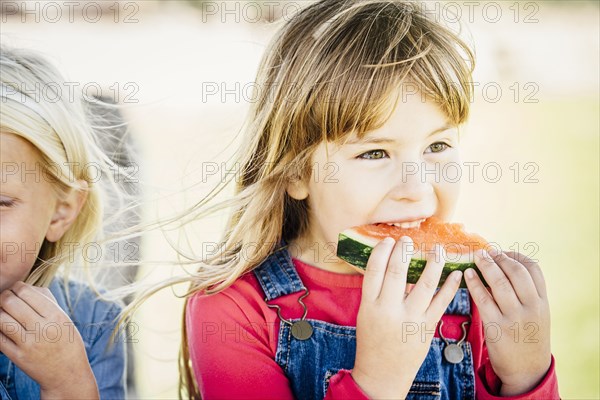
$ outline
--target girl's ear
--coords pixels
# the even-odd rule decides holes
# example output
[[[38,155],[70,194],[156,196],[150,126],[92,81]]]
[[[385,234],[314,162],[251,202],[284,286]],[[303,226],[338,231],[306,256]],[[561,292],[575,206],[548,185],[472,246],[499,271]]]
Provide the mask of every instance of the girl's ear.
[[[50,242],[55,242],[62,238],[65,233],[74,222],[79,214],[87,198],[87,190],[88,186],[87,182],[83,180],[79,180],[78,183],[80,184],[81,190],[77,190],[71,189],[70,193],[64,198],[57,201],[55,210],[46,234],[46,239]]]
[[[308,185],[304,182],[298,177],[288,183],[287,190],[288,195],[294,199],[299,200],[305,200],[308,196]]]

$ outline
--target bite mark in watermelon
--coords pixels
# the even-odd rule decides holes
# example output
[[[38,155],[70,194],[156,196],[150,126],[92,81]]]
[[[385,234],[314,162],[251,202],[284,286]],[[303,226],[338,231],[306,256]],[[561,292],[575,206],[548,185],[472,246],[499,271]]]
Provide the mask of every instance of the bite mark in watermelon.
[[[430,217],[421,223],[418,228],[402,228],[385,224],[371,224],[358,226],[347,229],[339,234],[337,250],[337,257],[347,262],[363,272],[366,268],[368,259],[375,245],[388,236],[398,240],[403,236],[409,236],[413,241],[415,250],[410,253],[411,258],[407,276],[407,283],[415,284],[423,272],[426,262],[426,255],[434,250],[434,245],[438,243],[444,247],[446,254],[446,262],[443,269],[438,287],[442,285],[450,273],[456,270],[464,271],[469,268],[473,268],[479,276],[485,286],[488,286],[486,282],[474,261],[474,251],[480,249],[489,249],[489,243],[479,235],[465,232],[463,224],[455,223],[446,223],[435,217]],[[459,287],[466,287],[464,276]]]

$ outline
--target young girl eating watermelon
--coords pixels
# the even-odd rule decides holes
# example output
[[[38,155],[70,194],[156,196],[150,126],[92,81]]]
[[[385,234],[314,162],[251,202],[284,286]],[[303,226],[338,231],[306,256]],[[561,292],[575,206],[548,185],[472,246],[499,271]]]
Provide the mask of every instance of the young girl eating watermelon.
[[[60,398],[64,399],[125,398],[125,368],[126,358],[123,337],[116,335],[117,340],[111,339],[121,308],[119,304],[101,300],[93,289],[71,278],[69,272],[81,247],[95,243],[102,223],[102,206],[104,194],[97,172],[114,176],[120,169],[107,163],[107,158],[95,143],[81,97],[72,92],[70,97],[58,89],[66,88],[64,80],[49,62],[34,52],[8,48],[3,44],[0,54],[0,151],[2,163],[0,194],[0,400]]]
[[[517,253],[478,254],[477,264],[490,287],[489,293],[478,278],[466,273],[467,288],[458,289],[462,274],[455,271],[436,293],[444,258],[439,249],[428,255],[424,272],[412,289],[406,283],[408,259],[404,253],[411,240],[384,240],[373,249],[364,276],[335,255],[339,232],[357,225],[383,223],[415,228],[432,216],[448,222],[458,201],[459,186],[429,174],[406,173],[411,165],[426,170],[459,161],[458,127],[467,120],[472,94],[473,53],[455,33],[431,19],[417,3],[391,0],[322,0],[308,6],[284,24],[271,43],[260,66],[254,99],[238,161],[240,168],[234,199],[224,205],[234,207],[217,251],[206,258],[193,278],[184,317],[183,382],[190,398],[284,398],[318,399],[353,398],[428,399],[559,398],[557,380],[550,348],[549,309],[540,266]],[[533,323],[538,328],[535,342],[514,341],[510,329],[515,324]],[[498,328],[494,338],[483,336],[486,323]]]

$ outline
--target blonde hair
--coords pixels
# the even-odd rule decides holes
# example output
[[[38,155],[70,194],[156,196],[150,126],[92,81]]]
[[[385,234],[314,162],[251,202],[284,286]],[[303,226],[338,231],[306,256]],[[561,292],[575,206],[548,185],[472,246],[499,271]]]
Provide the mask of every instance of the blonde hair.
[[[115,181],[98,179],[98,171],[103,178],[117,173],[122,173],[123,169],[111,161],[97,143],[93,125],[99,119],[78,90],[69,91],[65,80],[49,61],[37,52],[25,49],[8,48],[4,42],[0,51],[0,78],[2,107],[0,107],[0,131],[17,135],[32,144],[37,150],[41,165],[38,174],[51,183],[57,198],[61,198],[72,190],[87,191],[87,198],[74,222],[61,238],[55,242],[44,241],[41,245],[38,257],[26,281],[37,286],[48,286],[62,265],[65,281],[69,275],[70,267],[75,260],[87,265],[87,259],[77,251],[90,242],[99,243],[102,237],[103,206],[111,193],[112,199],[123,195]],[[87,183],[87,188],[79,186],[80,179]],[[72,248],[75,243],[79,245],[77,249]],[[103,135],[111,134],[107,130]]]
[[[307,201],[293,199],[286,192],[287,185],[297,179],[308,181],[311,172],[310,159],[316,147],[323,142],[341,142],[353,132],[361,138],[368,132],[378,128],[390,117],[390,100],[404,84],[416,85],[420,93],[437,103],[451,122],[457,125],[467,121],[473,90],[471,78],[475,62],[474,54],[455,32],[427,16],[420,3],[397,0],[324,0],[309,5],[285,23],[272,40],[260,65],[250,110],[243,128],[244,137],[234,164],[241,166],[232,199],[207,207],[208,203],[231,182],[232,178],[222,182],[191,209],[170,221],[184,224],[223,209],[232,209],[217,252],[201,261],[198,270],[191,276],[172,279],[144,293],[126,312],[133,312],[139,304],[158,290],[177,283],[190,282],[191,286],[186,298],[198,292],[215,293],[226,289],[243,274],[252,270],[269,256],[282,238],[288,242],[303,234],[307,228],[308,214]],[[190,398],[200,398],[190,364],[184,312],[180,366],[180,397],[185,391]]]

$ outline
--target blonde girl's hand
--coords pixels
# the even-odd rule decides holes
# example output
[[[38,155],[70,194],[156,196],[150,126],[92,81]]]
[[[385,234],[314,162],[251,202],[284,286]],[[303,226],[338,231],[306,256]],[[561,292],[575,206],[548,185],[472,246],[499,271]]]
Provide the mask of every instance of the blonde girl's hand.
[[[0,293],[0,351],[40,385],[41,398],[82,398],[89,399],[100,398],[93,373],[88,361],[83,340],[71,320],[58,305],[49,289],[37,287],[17,281],[11,288]]]
[[[363,281],[361,302],[357,318],[357,352],[352,375],[357,384],[372,398],[405,398],[418,371],[426,357],[438,322],[457,291],[462,273],[459,271],[453,272],[438,292],[435,293],[444,264],[440,246],[436,248],[436,254],[429,254],[423,274],[408,295],[405,295],[410,254],[405,253],[412,245],[412,240],[408,237],[403,237],[396,243],[389,238],[377,244],[373,250],[368,261]]]
[[[468,288],[475,303],[479,309],[483,324],[490,362],[497,376],[502,381],[501,396],[511,396],[525,393],[535,388],[546,374],[551,364],[550,333],[550,314],[544,278],[541,269],[537,263],[522,254],[514,252],[502,252],[492,249],[489,254],[480,251],[476,255],[476,263],[491,289],[491,293],[485,288],[477,275],[470,277],[468,271],[465,277]]]

